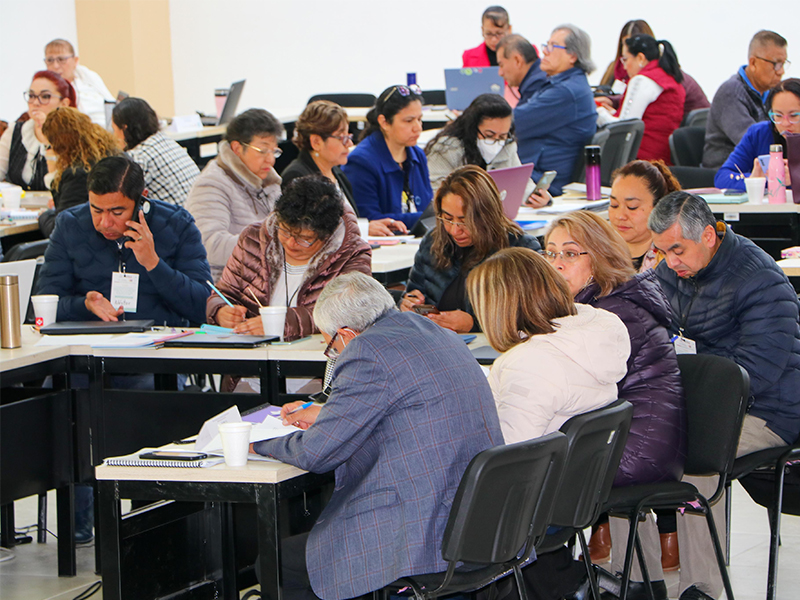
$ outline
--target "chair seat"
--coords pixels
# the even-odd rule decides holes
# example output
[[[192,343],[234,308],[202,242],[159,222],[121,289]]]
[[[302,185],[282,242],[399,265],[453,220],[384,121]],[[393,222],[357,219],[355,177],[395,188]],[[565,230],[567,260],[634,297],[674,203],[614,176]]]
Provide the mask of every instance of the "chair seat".
[[[748,474],[757,468],[769,463],[774,464],[784,453],[790,450],[791,446],[779,446],[781,447],[770,448],[748,454],[736,459],[734,463],[731,479],[738,479]]]
[[[472,570],[457,569],[447,586],[447,594],[479,589],[487,586],[493,582],[503,578],[512,573],[511,566],[488,565],[484,567],[478,567]],[[446,576],[446,572],[423,574],[406,577],[400,579],[387,586],[391,593],[408,586],[411,581],[415,582],[418,586],[426,590],[433,590],[440,586]]]
[[[693,501],[698,493],[695,486],[686,482],[662,482],[659,483],[636,485],[613,488],[606,505],[606,512],[627,514],[635,510],[643,499],[653,497],[646,502],[649,508],[669,507],[673,505]]]

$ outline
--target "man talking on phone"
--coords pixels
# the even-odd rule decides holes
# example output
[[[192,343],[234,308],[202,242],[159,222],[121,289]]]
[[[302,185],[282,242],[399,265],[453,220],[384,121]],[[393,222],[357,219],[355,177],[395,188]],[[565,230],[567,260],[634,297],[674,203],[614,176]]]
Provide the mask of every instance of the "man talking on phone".
[[[180,207],[146,197],[142,167],[122,156],[112,156],[99,161],[88,175],[89,202],[64,211],[57,218],[39,280],[38,293],[59,295],[57,321],[153,319],[157,325],[183,326],[205,322],[205,306],[209,291],[205,282],[212,277],[200,234],[190,214]]]

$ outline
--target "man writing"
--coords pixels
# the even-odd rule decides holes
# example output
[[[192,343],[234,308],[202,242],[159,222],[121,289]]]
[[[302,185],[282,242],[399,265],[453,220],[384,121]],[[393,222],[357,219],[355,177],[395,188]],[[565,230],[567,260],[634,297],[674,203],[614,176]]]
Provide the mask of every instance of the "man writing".
[[[291,599],[320,597],[329,600],[349,599],[380,588],[402,576],[446,570],[441,555],[441,544],[449,509],[466,466],[477,453],[503,442],[491,390],[477,362],[458,336],[415,314],[398,312],[389,293],[371,277],[354,272],[339,276],[325,287],[316,305],[313,317],[328,345],[325,354],[341,353],[334,370],[331,394],[326,404],[294,412],[300,402],[283,406],[282,417],[306,431],[254,444],[255,451],[312,472],[336,471],[336,491],[307,538],[299,536],[284,546],[284,598]]]

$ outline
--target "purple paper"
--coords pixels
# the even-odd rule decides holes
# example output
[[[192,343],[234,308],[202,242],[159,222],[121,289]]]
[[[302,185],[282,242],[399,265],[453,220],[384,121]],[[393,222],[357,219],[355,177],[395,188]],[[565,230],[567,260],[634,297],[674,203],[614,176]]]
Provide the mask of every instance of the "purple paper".
[[[281,406],[268,405],[263,408],[251,413],[242,416],[242,420],[254,423],[262,423],[267,416],[280,417]]]

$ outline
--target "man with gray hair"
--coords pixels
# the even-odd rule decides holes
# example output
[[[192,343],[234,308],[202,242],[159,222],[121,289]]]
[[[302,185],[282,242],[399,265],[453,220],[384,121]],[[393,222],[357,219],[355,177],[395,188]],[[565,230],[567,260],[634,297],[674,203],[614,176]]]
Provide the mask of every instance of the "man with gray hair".
[[[531,43],[521,35],[512,34],[502,38],[497,47],[497,58],[500,76],[504,78],[508,86],[519,88],[518,104],[523,104],[529,101],[533,94],[543,86],[546,80],[546,75],[540,68],[540,59]]]
[[[650,215],[648,225],[653,234],[653,243],[666,258],[656,267],[656,274],[673,310],[671,332],[676,335],[675,344],[678,353],[708,353],[729,358],[744,368],[750,376],[750,397],[737,452],[738,457],[763,449],[793,443],[800,433],[800,331],[797,296],[785,275],[770,256],[748,239],[736,234],[722,222],[717,223],[705,200],[686,192],[673,192],[660,200]],[[681,600],[706,599],[720,594],[722,586],[710,537],[699,515],[686,515],[677,521],[681,559]],[[689,478],[707,498],[716,487],[716,478]],[[716,523],[724,523],[723,503],[719,502],[712,509]],[[721,545],[725,547],[725,527],[719,526]]]
[[[713,98],[707,123],[702,165],[708,168],[718,169],[727,159],[747,130],[754,123],[767,120],[765,104],[769,90],[780,82],[785,70],[790,63],[787,59],[787,40],[778,34],[767,30],[761,30],[754,35],[749,46],[748,63],[740,68],[737,73],[719,87]],[[753,165],[739,165],[742,170],[749,172]]]
[[[547,79],[540,89],[525,102],[520,102],[514,110],[519,157],[522,163],[534,163],[532,178],[537,181],[544,172],[551,170],[558,171],[549,191],[555,195],[560,195],[563,186],[572,181],[576,162],[585,145],[590,142],[596,131],[596,108],[586,75],[594,70],[595,66],[591,59],[591,41],[587,33],[573,25],[565,24],[554,29],[547,43],[542,46],[541,70],[547,75]]]
[[[284,549],[284,599],[320,597],[333,600],[358,597],[407,575],[445,571],[447,565],[441,558],[441,544],[450,506],[466,466],[477,453],[504,442],[493,397],[485,376],[464,342],[452,332],[415,313],[398,311],[389,293],[378,282],[362,273],[353,272],[338,276],[325,287],[315,306],[314,319],[328,345],[325,354],[338,357],[327,403],[295,411],[302,403],[287,404],[281,411],[285,422],[297,425],[305,431],[254,444],[255,451],[318,474],[336,469],[336,487],[331,499],[309,535],[294,537]]]

